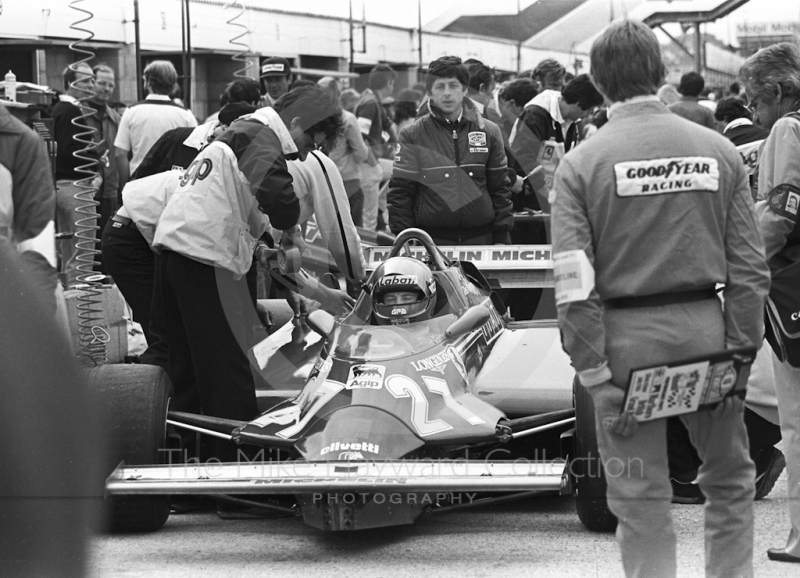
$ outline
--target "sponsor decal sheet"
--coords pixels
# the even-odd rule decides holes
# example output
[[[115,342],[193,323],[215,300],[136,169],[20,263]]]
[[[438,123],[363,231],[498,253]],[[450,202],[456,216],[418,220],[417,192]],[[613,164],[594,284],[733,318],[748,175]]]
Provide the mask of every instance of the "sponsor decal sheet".
[[[631,370],[623,411],[630,412],[641,422],[715,408],[725,397],[734,396],[744,399],[749,368],[757,353],[754,347],[727,350],[710,356]]]

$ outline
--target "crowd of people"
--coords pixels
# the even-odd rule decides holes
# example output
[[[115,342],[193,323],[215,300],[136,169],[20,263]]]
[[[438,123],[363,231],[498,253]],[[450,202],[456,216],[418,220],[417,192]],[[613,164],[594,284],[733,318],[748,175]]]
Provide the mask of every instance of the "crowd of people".
[[[501,83],[488,63],[446,55],[430,63],[422,83],[398,91],[398,74],[387,64],[374,67],[361,94],[332,77],[293,81],[290,62],[277,56],[262,63],[261,80],[235,79],[220,97],[221,109],[202,123],[172,97],[178,74],[168,61],[154,61],[143,70],[148,97],[119,114],[110,106],[116,78],[108,64],[70,66],[64,72],[64,91],[53,111],[57,148],[55,194],[44,167],[33,171],[29,161],[45,154],[0,107],[0,119],[9,138],[0,159],[15,188],[10,199],[0,198],[0,237],[23,242],[45,229],[47,211],[55,214],[64,286],[80,284],[78,228],[97,211],[102,239],[102,270],[115,279],[150,344],[141,361],[165,368],[175,388],[174,409],[239,420],[256,417],[255,379],[245,352],[254,344],[253,324],[257,322],[258,273],[277,253],[303,247],[302,227],[312,216],[353,294],[323,285],[301,270],[277,275],[297,316],[307,313],[309,298],[345,312],[367,279],[357,231],[398,233],[410,227],[424,229],[438,245],[553,244],[557,310],[565,350],[594,403],[601,457],[630,465],[633,456],[646,466],[608,479],[608,505],[619,521],[617,535],[627,576],[675,576],[675,540],[669,501],[706,502],[707,576],[752,576],[754,497],[763,497],[786,464],[791,530],[785,547],[769,550],[770,559],[800,563],[800,354],[798,318],[800,277],[800,51],[787,43],[764,48],[745,62],[738,86],[713,109],[699,102],[705,81],[697,72],[685,73],[677,89],[667,85],[658,40],[644,24],[625,20],[608,26],[591,47],[591,74],[571,75],[557,60],[545,59],[533,70]],[[621,409],[629,369],[749,345],[761,347],[746,404],[730,400],[717,410],[640,424]],[[531,318],[541,294],[506,294],[512,316]],[[89,96],[88,132],[72,122],[84,114],[77,102]],[[553,218],[514,224],[520,211]],[[96,165],[97,176],[87,174],[78,150]],[[25,159],[13,155],[12,147],[37,148]],[[85,203],[85,188],[95,191],[97,209]],[[401,296],[410,307],[416,295],[413,286]],[[234,459],[221,442],[214,455]]]

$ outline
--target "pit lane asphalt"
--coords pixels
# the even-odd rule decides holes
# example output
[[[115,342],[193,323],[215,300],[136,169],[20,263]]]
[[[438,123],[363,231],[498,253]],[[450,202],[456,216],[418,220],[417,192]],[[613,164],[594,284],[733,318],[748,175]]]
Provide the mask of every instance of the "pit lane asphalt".
[[[407,577],[415,578],[525,576],[568,578],[623,577],[618,551],[613,534],[594,534],[584,530],[575,513],[571,497],[540,497],[521,502],[448,513],[425,518],[413,525],[348,533],[327,534],[303,524],[301,519],[221,520],[212,512],[172,515],[163,529],[153,534],[96,536],[91,542],[89,576],[93,578],[176,577],[207,578],[289,577],[293,578],[343,576],[350,578]],[[783,547],[789,529],[785,472],[767,499],[756,502],[755,549],[754,561],[756,577],[768,578],[800,575],[799,565],[768,561],[765,550],[770,547]],[[678,576],[688,578],[704,575],[703,506],[694,505],[672,505],[678,540]]]

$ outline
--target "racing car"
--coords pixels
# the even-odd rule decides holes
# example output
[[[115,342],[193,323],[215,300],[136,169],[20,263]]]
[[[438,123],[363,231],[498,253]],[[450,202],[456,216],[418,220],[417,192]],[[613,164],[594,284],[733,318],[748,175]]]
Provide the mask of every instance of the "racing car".
[[[169,383],[161,370],[141,366],[124,373],[110,366],[95,373],[95,383],[106,390],[120,462],[105,484],[113,508],[112,525],[120,531],[153,531],[163,526],[169,514],[169,496],[182,494],[223,496],[228,500],[300,516],[309,525],[327,531],[355,530],[412,523],[423,515],[458,508],[549,493],[553,495],[575,493],[579,518],[591,530],[609,530],[617,523],[605,505],[605,486],[597,454],[591,401],[575,383],[554,320],[512,321],[494,289],[552,285],[552,263],[549,246],[437,247],[426,232],[410,228],[399,235],[392,247],[369,247],[367,259],[374,270],[352,311],[339,319],[320,309],[308,315],[315,337],[299,347],[317,352],[301,373],[303,388],[283,396],[265,396],[276,403],[250,422],[169,411]],[[263,451],[242,453],[237,463],[171,463],[165,443],[167,424]],[[423,305],[380,303],[380,293],[405,276],[423,284]],[[280,354],[281,346],[267,343],[253,354],[258,367],[274,379],[270,365]],[[248,500],[246,496],[293,496],[293,504]]]

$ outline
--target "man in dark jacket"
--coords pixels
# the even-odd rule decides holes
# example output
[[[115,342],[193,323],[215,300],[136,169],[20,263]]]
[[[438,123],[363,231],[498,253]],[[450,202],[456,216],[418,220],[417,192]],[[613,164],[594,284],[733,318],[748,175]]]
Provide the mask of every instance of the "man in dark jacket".
[[[409,227],[417,227],[427,231],[439,244],[508,244],[513,223],[506,159],[500,128],[494,123],[481,117],[466,97],[469,74],[459,57],[441,57],[430,64],[426,79],[426,88],[429,98],[425,105],[430,113],[401,131],[388,196],[391,232],[396,234]]]

